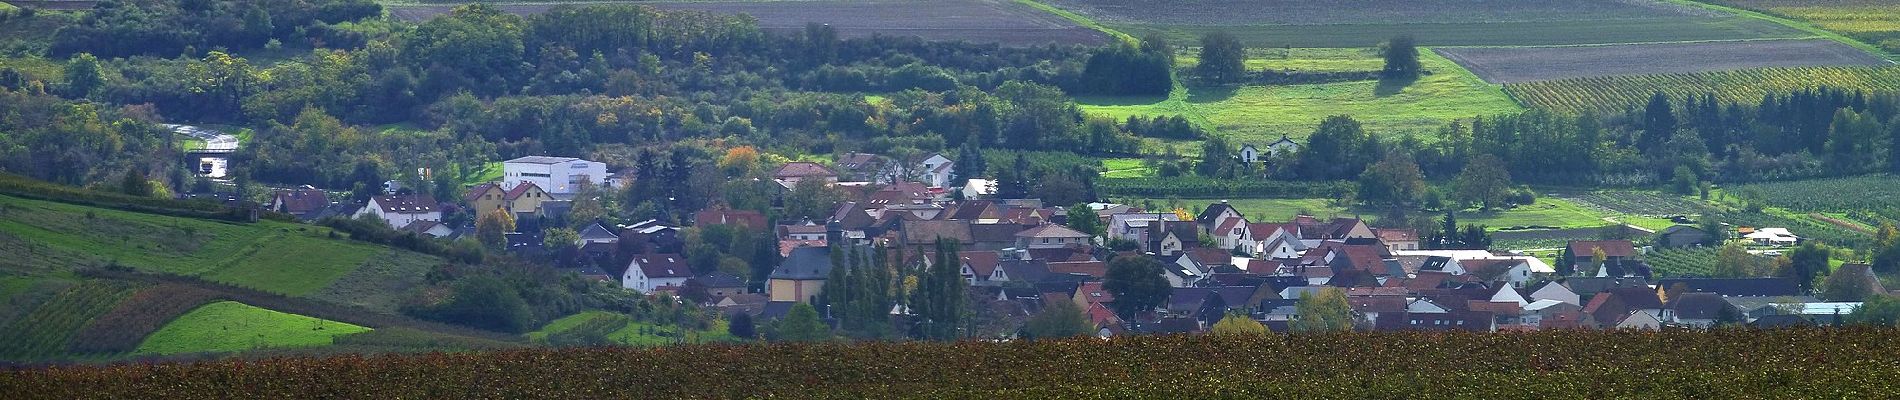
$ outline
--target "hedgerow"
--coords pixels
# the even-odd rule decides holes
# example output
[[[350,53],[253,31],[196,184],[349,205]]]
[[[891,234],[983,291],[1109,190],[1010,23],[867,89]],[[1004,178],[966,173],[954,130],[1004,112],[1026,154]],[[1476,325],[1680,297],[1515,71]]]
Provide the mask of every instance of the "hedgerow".
[[[1168,336],[1012,342],[698,345],[646,349],[614,348],[531,349],[473,353],[239,360],[202,363],[45,368],[0,373],[0,393],[19,394],[15,398],[608,398],[1288,398],[1316,399],[1407,398],[1521,398],[1533,393],[1539,398],[1876,398],[1900,392],[1900,356],[1889,350],[1900,344],[1900,332],[1886,327],[1761,331],[1741,330],[1640,332],[1630,331],[1549,331],[1530,333],[1352,333],[1239,338]]]

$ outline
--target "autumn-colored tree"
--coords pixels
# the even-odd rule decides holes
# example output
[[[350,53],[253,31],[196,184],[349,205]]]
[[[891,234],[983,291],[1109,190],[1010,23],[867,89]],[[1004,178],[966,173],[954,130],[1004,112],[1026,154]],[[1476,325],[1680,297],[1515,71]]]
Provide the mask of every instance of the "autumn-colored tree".
[[[1220,336],[1233,336],[1237,337],[1254,336],[1264,336],[1271,331],[1258,321],[1242,313],[1229,313],[1210,328],[1210,334]]]
[[[715,163],[729,177],[739,177],[749,175],[760,169],[761,163],[761,157],[757,149],[751,146],[739,146],[727,150],[725,154]]]
[[[496,209],[479,216],[476,226],[477,230],[477,238],[483,245],[493,249],[502,249],[506,244],[505,234],[514,231],[516,227],[513,214],[504,209]]]
[[[1306,333],[1350,331],[1355,323],[1353,313],[1343,291],[1334,287],[1326,287],[1315,293],[1309,293],[1296,301],[1296,317],[1288,324],[1293,331]]]

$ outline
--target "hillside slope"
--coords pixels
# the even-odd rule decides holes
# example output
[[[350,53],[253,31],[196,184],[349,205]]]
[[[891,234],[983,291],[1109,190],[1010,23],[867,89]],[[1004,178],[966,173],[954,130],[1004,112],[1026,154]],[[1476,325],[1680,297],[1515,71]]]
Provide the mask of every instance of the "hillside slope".
[[[139,347],[163,328],[180,330],[175,320],[204,305],[225,301],[243,302],[257,315],[296,314],[310,318],[264,318],[248,322],[247,330],[271,332],[277,322],[337,321],[336,325],[398,330],[356,342],[373,342],[374,350],[441,349],[508,347],[515,336],[417,320],[397,313],[400,299],[425,282],[424,274],[445,262],[441,257],[351,240],[326,227],[265,220],[249,223],[156,214],[22,197],[18,195],[165,212],[167,206],[192,207],[189,203],[127,202],[110,194],[59,187],[49,190],[24,189],[11,179],[0,182],[0,250],[10,255],[0,261],[0,362],[108,361],[153,354],[213,352],[265,346],[172,346],[155,351]],[[295,343],[297,346],[328,345],[332,334]]]

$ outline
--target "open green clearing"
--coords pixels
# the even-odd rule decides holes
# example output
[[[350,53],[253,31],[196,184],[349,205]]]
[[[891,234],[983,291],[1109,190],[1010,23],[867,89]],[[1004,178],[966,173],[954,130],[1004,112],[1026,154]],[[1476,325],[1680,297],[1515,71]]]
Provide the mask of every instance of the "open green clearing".
[[[121,265],[145,271],[200,277],[209,280],[295,296],[307,295],[329,285],[387,248],[330,237],[328,228],[270,221],[240,224],[120,211],[5,196],[0,196],[0,247],[14,256],[0,260],[0,271],[31,275],[63,273],[77,266]]]
[[[1714,92],[1721,101],[1749,103],[1758,102],[1767,93],[1781,93],[1824,85],[1848,90],[1879,91],[1900,90],[1900,67],[1790,67],[1675,74],[1594,77],[1509,84],[1504,85],[1504,91],[1529,106],[1571,112],[1609,112],[1642,105],[1658,90],[1677,99]]]
[[[1150,177],[1154,176],[1155,172],[1153,168],[1146,165],[1144,160],[1135,158],[1111,158],[1101,160],[1104,178],[1135,178]]]
[[[1247,59],[1244,65],[1250,70],[1264,70],[1321,72],[1379,71],[1383,69],[1383,60],[1374,48],[1246,48]],[[1185,50],[1176,56],[1176,67],[1185,70],[1193,69],[1199,62],[1199,53]]]
[[[169,354],[219,352],[232,352],[264,348],[325,346],[331,344],[334,336],[363,332],[370,329],[359,326],[270,310],[230,301],[224,301],[201,306],[169,323],[146,339],[135,353],[160,355]]]
[[[1193,44],[1204,32],[1229,31],[1251,47],[1367,47],[1398,35],[1411,34],[1426,46],[1510,46],[1633,43],[1807,37],[1813,34],[1768,20],[1724,13],[1676,3],[1647,1],[1581,0],[1557,2],[1508,2],[1457,0],[1364,0],[1349,2],[1321,2],[1294,0],[1240,0],[1219,2],[1146,0],[1042,0],[1084,19],[1137,37],[1157,33],[1174,43]]]
[[[1121,119],[1128,116],[1183,115],[1218,134],[1242,143],[1266,143],[1285,135],[1300,139],[1310,134],[1325,117],[1336,115],[1350,115],[1364,124],[1367,130],[1379,135],[1395,135],[1403,132],[1430,133],[1454,119],[1515,112],[1523,109],[1497,86],[1488,84],[1446,59],[1428,51],[1421,51],[1421,62],[1429,74],[1404,88],[1381,85],[1378,81],[1365,81],[1300,85],[1178,89],[1169,98],[1083,97],[1076,99],[1084,112]],[[1361,67],[1369,62],[1379,62],[1377,56],[1367,51],[1327,53],[1328,58],[1298,62],[1300,66],[1322,71]],[[1284,63],[1282,67],[1292,67],[1297,63]]]

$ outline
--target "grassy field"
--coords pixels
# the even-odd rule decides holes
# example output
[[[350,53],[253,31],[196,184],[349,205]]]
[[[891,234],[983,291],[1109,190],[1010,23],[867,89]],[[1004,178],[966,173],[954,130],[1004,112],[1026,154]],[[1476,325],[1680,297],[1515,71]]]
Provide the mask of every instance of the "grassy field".
[[[1142,159],[1134,158],[1111,158],[1101,160],[1104,178],[1135,178],[1150,177],[1154,176],[1155,172],[1153,168],[1146,165]]]
[[[146,339],[135,353],[155,355],[212,352],[231,352],[274,347],[308,347],[329,345],[333,336],[362,332],[370,330],[359,326],[269,310],[229,301],[225,301],[202,306],[169,323]]]
[[[1383,69],[1383,60],[1374,48],[1251,48],[1246,50],[1247,57],[1245,65],[1248,70],[1269,70],[1319,72],[1377,71]],[[1176,55],[1176,67],[1185,70],[1193,69],[1199,62],[1198,53],[1193,51],[1185,51]]]
[[[0,196],[0,248],[16,255],[0,261],[0,271],[31,275],[58,274],[78,266],[121,265],[145,271],[201,277],[210,280],[295,296],[306,295],[323,288],[387,249],[344,239],[328,237],[329,228],[267,221],[250,224],[236,224],[138,213]]]
[[[0,57],[0,68],[11,68],[22,72],[36,79],[49,83],[62,81],[64,72],[62,63],[56,61],[35,57],[28,58]]]
[[[1713,92],[1723,101],[1751,103],[1759,101],[1766,93],[1777,93],[1823,85],[1851,90],[1878,91],[1900,90],[1900,67],[1792,67],[1675,74],[1581,78],[1504,85],[1504,91],[1528,106],[1575,112],[1587,111],[1604,112],[1642,105],[1657,91],[1679,98]]]
[[[1430,52],[1421,52],[1421,62],[1430,74],[1403,88],[1382,85],[1376,81],[1297,85],[1178,89],[1168,98],[1084,97],[1076,99],[1085,112],[1119,119],[1131,115],[1183,115],[1218,134],[1242,143],[1266,143],[1285,135],[1297,138],[1307,137],[1322,119],[1334,115],[1351,115],[1376,134],[1393,135],[1408,131],[1422,134],[1432,132],[1453,119],[1522,111],[1521,107],[1497,86],[1486,83],[1447,60]],[[1324,57],[1295,62],[1282,60],[1267,64],[1283,69],[1297,67],[1320,71],[1362,68],[1369,63],[1379,63],[1377,56],[1367,51],[1313,52]],[[1296,50],[1295,55],[1304,56],[1307,52]]]

